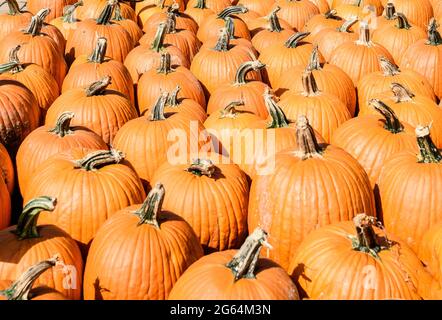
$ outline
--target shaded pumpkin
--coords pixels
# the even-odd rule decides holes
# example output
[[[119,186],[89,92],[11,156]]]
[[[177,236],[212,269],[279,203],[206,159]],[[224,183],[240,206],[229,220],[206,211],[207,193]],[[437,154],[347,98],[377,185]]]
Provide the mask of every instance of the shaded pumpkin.
[[[281,7],[281,11],[279,13],[280,18],[290,23],[293,28],[299,31],[303,29],[304,25],[315,15],[320,14],[319,8],[310,0],[276,0],[274,5]]]
[[[13,192],[15,184],[15,175],[14,166],[10,156],[8,152],[4,146],[0,142],[0,179],[2,179],[5,183],[10,194]]]
[[[419,245],[417,252],[419,258],[424,265],[427,271],[431,274],[433,278],[433,282],[429,289],[430,293],[429,299],[434,299],[438,300],[442,298],[442,272],[441,268],[442,248],[442,223],[438,223],[433,226],[426,231],[423,236],[422,240]]]
[[[46,35],[53,39],[56,44],[58,49],[61,53],[62,54],[64,54],[66,46],[66,40],[64,37],[63,33],[55,26],[51,24],[45,23],[43,23],[40,31],[42,35],[43,34]],[[47,8],[44,8],[35,14],[40,17],[41,20],[43,20],[49,15],[50,11],[51,10]],[[29,24],[25,24],[21,27],[26,28]]]
[[[8,7],[8,12],[0,13],[0,25],[2,26],[0,32],[0,40],[12,32],[15,31],[24,24],[30,23],[31,17],[32,19],[32,14],[29,12],[21,10],[16,0],[7,0],[6,3]]]
[[[54,19],[50,21],[50,24],[54,26],[59,29],[63,36],[66,41],[70,34],[77,28],[80,21],[77,17],[77,13],[78,7],[83,6],[83,0],[81,0],[71,5],[66,6],[63,10],[63,15]]]
[[[48,8],[50,10],[50,14],[46,17],[45,16],[45,21],[48,22],[54,19],[63,15],[63,10],[65,6],[74,4],[78,0],[27,0],[27,9],[34,14],[35,14],[39,11],[44,8]]]
[[[140,27],[144,29],[144,24],[151,16],[157,14],[155,13],[167,12],[168,7],[172,6],[173,0],[162,0],[158,1],[154,0],[145,0],[136,3],[135,11],[137,15],[137,22]],[[183,0],[179,0],[178,2],[182,7]]]

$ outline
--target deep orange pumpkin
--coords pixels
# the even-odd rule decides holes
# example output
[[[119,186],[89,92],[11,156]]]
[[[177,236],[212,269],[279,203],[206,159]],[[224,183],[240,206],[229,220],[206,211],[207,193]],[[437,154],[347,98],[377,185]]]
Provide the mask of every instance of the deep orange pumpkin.
[[[179,12],[179,5],[176,1],[173,5],[168,8],[167,12],[159,12],[154,14],[145,21],[143,28],[143,32],[148,32],[153,29],[156,29],[159,24],[163,22],[167,22],[169,14],[173,14],[175,19],[176,24],[176,28],[181,30],[184,29],[190,31],[196,35],[198,28],[198,24],[194,19],[194,18],[189,15],[185,12]]]
[[[108,0],[83,0],[84,4],[78,11],[78,18],[82,20],[89,19],[94,19],[98,18],[103,9],[107,5]],[[118,0],[117,6],[118,6],[122,16],[125,19],[129,19],[137,23],[137,16],[135,12],[130,5],[120,0]]]
[[[275,1],[273,0],[261,1],[263,0],[239,0],[238,2],[237,0],[237,5],[241,5],[247,8],[248,10],[253,11],[257,13],[261,16],[264,16],[270,13],[272,9],[273,5]]]
[[[30,12],[20,10],[17,0],[7,0],[6,3],[8,6],[8,12],[0,14],[0,25],[2,26],[0,32],[0,40],[9,34],[10,32],[15,31],[21,26],[30,22],[32,15]]]
[[[79,7],[83,5],[83,0],[81,0],[73,4],[66,6],[63,10],[63,15],[50,21],[50,24],[58,28],[63,35],[65,40],[67,40],[70,34],[77,28],[80,21],[77,17],[77,11]]]
[[[209,9],[213,11],[215,13],[219,13],[228,7],[232,5],[232,2],[229,0],[204,0],[204,6]],[[187,8],[191,7],[195,7],[200,5],[200,0],[188,0],[187,4]]]
[[[78,0],[27,0],[27,9],[34,14],[37,14],[37,12],[44,8],[50,8],[50,14],[46,17],[45,21],[48,22],[54,19],[63,15],[63,10],[65,6],[74,4]]]

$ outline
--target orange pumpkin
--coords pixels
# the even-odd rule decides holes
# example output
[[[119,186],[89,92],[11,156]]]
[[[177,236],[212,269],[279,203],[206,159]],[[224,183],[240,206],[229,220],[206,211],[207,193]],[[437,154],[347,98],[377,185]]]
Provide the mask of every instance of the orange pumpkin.
[[[63,205],[55,198],[46,196],[38,196],[25,201],[25,205],[18,221],[17,225],[0,231],[0,279],[4,280],[15,279],[26,270],[33,265],[45,259],[52,257],[56,254],[62,259],[65,264],[71,266],[71,270],[53,269],[44,273],[36,282],[36,284],[46,286],[54,289],[62,293],[67,297],[78,301],[81,297],[81,292],[83,268],[83,262],[80,251],[76,243],[71,237],[54,225],[43,225],[37,226],[37,221],[39,221],[44,213],[51,215],[55,209]]]
[[[176,25],[176,29],[180,30],[184,29],[189,31],[196,35],[198,28],[198,24],[194,19],[194,18],[189,15],[185,12],[184,13],[179,11],[179,5],[176,1],[173,5],[168,8],[166,12],[159,12],[154,14],[146,20],[143,27],[143,31],[147,33],[149,30],[156,29],[159,24],[163,22],[167,22],[170,14],[174,15],[174,20]]]
[[[420,259],[434,279],[441,284],[440,282],[442,278],[441,262],[442,254],[442,223],[436,224],[425,232],[417,252]]]
[[[15,173],[13,163],[9,154],[5,147],[0,143],[0,179],[4,179],[3,180],[6,184],[8,190],[11,195],[13,191],[15,183]]]
[[[240,249],[214,253],[200,259],[189,268],[176,283],[169,297],[170,300],[255,300],[299,300],[299,295],[295,285],[285,271],[278,265],[269,259],[259,257],[262,247],[272,248],[267,241],[268,234],[258,227],[247,239]]]
[[[106,76],[101,79],[91,84],[85,88],[72,89],[62,94],[52,105],[48,110],[45,122],[47,124],[54,124],[63,112],[70,111],[75,113],[75,117],[72,122],[73,125],[87,127],[103,138],[105,142],[111,144],[118,130],[128,121],[137,117],[137,111],[128,99],[120,93],[113,90],[107,89],[112,77]]]
[[[196,22],[198,26],[200,26],[205,18],[216,13],[215,12],[206,5],[211,2],[209,1],[211,0],[196,0],[195,4],[192,5],[191,2],[193,0],[189,0],[186,9],[183,13],[189,16]],[[223,1],[227,1],[227,3],[226,7],[230,5],[230,4],[229,0],[225,0]]]
[[[34,14],[37,14],[37,12],[44,8],[48,8],[50,10],[50,14],[46,17],[45,21],[48,22],[54,19],[63,15],[63,10],[65,6],[74,4],[78,0],[27,0],[27,9]]]
[[[383,27],[387,25],[395,25],[396,21],[396,17],[395,16],[396,10],[394,5],[392,2],[388,2],[385,6],[383,14],[376,17],[376,20],[370,22],[375,23],[373,27],[378,29]],[[389,1],[391,0],[386,0]]]
[[[336,10],[331,10],[325,13],[319,14],[314,16],[307,22],[303,28],[303,32],[310,32],[309,38],[313,40],[316,35],[322,30],[327,28],[338,29],[342,24],[342,18],[336,15]]]
[[[99,17],[103,9],[107,5],[108,0],[83,0],[84,4],[78,11],[78,18],[82,20],[89,19],[95,19]],[[120,0],[118,0],[117,6],[118,6],[122,16],[125,19],[129,19],[137,23],[137,16],[135,12],[130,5]]]
[[[233,4],[230,0],[204,0],[204,6],[209,9],[213,11],[215,13],[219,13],[223,11],[225,9]],[[191,7],[195,7],[200,5],[200,0],[188,0],[187,3],[187,8]]]
[[[359,212],[366,212],[370,215],[375,214],[374,199],[369,179],[361,165],[349,154],[339,148],[329,145],[317,143],[313,130],[305,117],[300,117],[297,122],[297,136],[298,148],[280,152],[276,154],[274,168],[271,174],[255,176],[250,191],[248,220],[249,232],[259,226],[269,231],[269,238],[274,248],[266,255],[287,270],[291,259],[303,239],[312,231],[319,226],[351,219]]]
[[[270,13],[272,9],[273,5],[275,1],[273,0],[261,1],[263,0],[239,0],[236,5],[241,5],[247,8],[248,10],[253,11],[257,13],[261,16],[264,16]]]
[[[164,188],[162,184],[157,184],[151,191],[142,205],[135,205],[121,210],[115,214],[100,228],[91,245],[86,264],[84,280],[84,299],[89,300],[159,300],[166,299],[178,279],[192,263],[202,257],[203,251],[195,234],[190,225],[175,213],[164,208],[163,198],[172,191]],[[137,285],[132,288],[131,274],[145,275],[136,280]],[[131,261],[128,265],[128,255],[141,257],[137,259],[129,259]],[[123,263],[125,268],[120,268]]]
[[[7,0],[6,3],[8,6],[8,12],[2,13],[0,15],[0,25],[2,26],[0,32],[0,40],[6,36],[13,31],[15,31],[21,26],[30,22],[32,15],[30,12],[24,11],[21,10],[16,0]]]
[[[66,6],[63,10],[63,16],[54,19],[50,21],[50,24],[58,28],[63,35],[64,39],[67,40],[69,36],[78,26],[80,20],[76,18],[77,14],[76,13],[78,9],[77,8],[83,5],[83,0],[81,0],[73,4]]]
[[[329,5],[330,0],[308,0],[310,1],[317,6],[321,14],[324,14],[330,11],[330,3]]]
[[[62,32],[56,27],[50,24],[44,23],[43,23],[41,28],[40,33],[48,36],[53,39],[59,51],[63,54],[64,54],[66,46],[66,41]],[[43,20],[49,15],[50,11],[50,9],[46,8],[44,8],[35,14],[42,20]],[[24,23],[23,28],[25,28],[29,25]]]
[[[52,156],[58,153],[67,151],[73,148],[86,148],[92,150],[104,150],[108,148],[106,144],[101,137],[85,127],[71,126],[71,121],[75,115],[73,112],[63,112],[55,123],[48,126],[42,126],[32,132],[22,143],[17,153],[16,159],[17,173],[20,190],[24,193],[27,183],[32,177],[34,170],[43,162]]]
[[[1,177],[0,182],[0,230],[4,229],[10,225],[11,215],[11,197],[7,186],[5,181],[3,177]]]
[[[297,1],[289,0],[275,0],[275,6],[281,6],[281,11],[279,12],[279,16],[286,21],[291,24],[292,27],[297,30],[302,30],[305,24],[315,15],[320,13],[319,9],[312,1],[308,0],[295,0]]]
[[[139,44],[139,39],[143,36],[143,32],[142,30],[134,20],[136,18],[132,19],[124,16],[123,9],[122,11],[123,5],[127,6],[128,5],[118,3],[117,7],[116,5],[114,17],[113,16],[112,22],[116,22],[115,23],[120,25],[128,32],[132,39],[135,47]]]
[[[358,7],[360,8],[361,12],[364,10],[368,10],[369,7],[373,7],[375,11],[376,15],[381,15],[383,11],[383,6],[381,2],[381,0],[332,0],[331,8],[338,8],[347,5]]]
[[[433,9],[429,0],[410,1],[408,0],[389,0],[389,2],[393,3],[395,7],[397,12],[403,13],[408,18],[410,22],[422,28],[426,28],[429,23],[431,18],[434,16]]]

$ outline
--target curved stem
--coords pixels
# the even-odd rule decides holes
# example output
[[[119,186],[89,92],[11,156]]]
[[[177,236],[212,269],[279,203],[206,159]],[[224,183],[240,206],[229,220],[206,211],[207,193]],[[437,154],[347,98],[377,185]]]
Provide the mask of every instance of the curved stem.
[[[175,70],[172,69],[171,64],[171,56],[169,52],[165,51],[163,51],[162,53],[161,51],[160,62],[160,66],[157,70],[158,73],[167,75],[168,74],[175,71]]]
[[[62,138],[73,133],[71,129],[71,122],[74,117],[75,114],[72,112],[66,111],[68,112],[63,112],[57,119],[55,127],[48,131],[57,135]]]
[[[93,83],[88,87],[86,89],[86,96],[88,97],[100,95],[104,93],[107,88],[111,83],[111,78],[110,76],[106,76],[101,79]]]
[[[0,295],[5,296],[7,300],[29,300],[29,294],[36,280],[47,270],[55,266],[59,263],[59,259],[58,254],[52,258],[42,261],[32,266],[28,269],[7,289],[3,291],[0,291]]]
[[[167,105],[173,107],[177,107],[179,106],[178,95],[181,89],[181,86],[177,85],[174,90],[170,93],[167,101]]]
[[[35,238],[39,237],[37,226],[37,222],[39,214],[43,211],[52,211],[55,209],[56,199],[51,197],[46,196],[42,196],[34,199],[28,202],[24,207],[18,221],[16,228],[13,232],[17,235],[20,240],[25,239]]]
[[[105,6],[100,15],[96,21],[97,24],[100,25],[105,25],[109,24],[111,20],[116,6],[118,2],[117,0],[108,0]]]
[[[412,101],[415,96],[410,90],[406,88],[402,85],[398,83],[391,83],[391,89],[394,95],[395,101],[396,103]]]
[[[99,167],[106,166],[112,164],[118,164],[124,159],[125,155],[120,151],[113,149],[109,150],[101,150],[93,152],[88,154],[82,159],[74,161],[74,168],[81,169],[88,171],[96,171]]]
[[[370,31],[368,23],[364,21],[361,21],[360,24],[359,38],[357,42],[357,43],[361,45],[370,46],[371,42],[370,35]]]
[[[90,56],[88,57],[88,61],[92,63],[96,63],[101,64],[104,62],[107,49],[107,40],[105,37],[101,37],[97,39],[97,42],[94,50]]]
[[[306,71],[321,70],[322,68],[320,63],[319,54],[319,50],[318,45],[315,45],[310,56],[309,62],[307,66]]]
[[[15,16],[16,15],[22,14],[22,11],[20,9],[18,4],[16,0],[7,0],[5,1],[8,6],[9,11],[8,14],[11,15]]]
[[[376,223],[376,218],[369,216],[363,213],[354,217],[353,221],[355,225],[356,229],[357,237],[350,237],[352,240],[352,249],[358,251],[363,252],[369,254],[375,258],[379,258],[378,254],[382,249],[387,249],[379,244],[375,233],[373,227]]]
[[[327,19],[342,20],[337,14],[337,11],[334,9],[332,9],[330,10],[325,13],[324,12],[324,17]]]
[[[246,78],[247,74],[252,71],[258,71],[264,68],[265,64],[261,63],[258,59],[253,61],[248,61],[243,63],[239,66],[235,76],[235,80],[234,85],[238,86],[247,84]]]
[[[227,17],[223,20],[225,21],[224,27],[227,29],[227,33],[228,33],[230,39],[234,39],[235,37],[235,27],[233,19],[231,17]]]
[[[270,25],[269,31],[274,32],[278,32],[279,34],[283,30],[280,24],[279,17],[278,19],[277,13],[282,9],[278,6],[276,6],[267,17],[267,18],[269,22],[269,27]]]
[[[23,71],[24,69],[18,58],[18,51],[20,50],[21,46],[22,45],[18,45],[10,51],[9,58],[9,62],[0,65],[0,74],[4,73],[9,72],[13,74]]]
[[[296,132],[298,148],[294,154],[304,160],[315,157],[321,156],[322,150],[317,141],[314,130],[309,123],[308,119],[304,116],[299,116],[297,120],[296,127]]]
[[[379,63],[382,71],[385,76],[394,76],[400,74],[400,71],[398,67],[394,64],[387,58],[383,56],[382,55],[379,59]]]
[[[307,96],[314,96],[320,93],[319,89],[318,88],[312,71],[307,70],[303,72],[302,77],[303,89],[303,93]]]
[[[254,230],[252,234],[248,236],[244,243],[235,255],[231,261],[226,264],[226,267],[230,269],[234,276],[234,280],[237,281],[243,278],[248,279],[252,279],[256,278],[255,274],[255,270],[257,266],[259,259],[260,252],[263,246],[270,248],[272,248],[270,244],[267,242],[268,234],[262,229],[259,227]]]
[[[153,41],[151,45],[151,50],[155,51],[156,52],[160,52],[164,47],[164,41],[166,34],[166,24],[167,23],[163,22],[159,24]]]
[[[212,161],[208,159],[197,159],[192,162],[192,164],[185,170],[197,176],[203,176],[212,177],[213,173],[215,172],[216,168]]]
[[[169,94],[166,92],[162,92],[152,109],[149,120],[152,121],[159,121],[166,120],[164,113],[164,110],[167,103]]]
[[[31,21],[27,29],[23,31],[25,32],[23,33],[30,34],[33,36],[36,36],[41,34],[41,29],[43,25],[44,19],[45,18],[42,19],[40,15],[36,14],[31,19]]]
[[[437,23],[435,18],[431,18],[430,22],[428,26],[428,39],[427,44],[435,46],[442,45],[442,39],[441,35],[438,31],[439,24]]]
[[[386,20],[391,20],[395,19],[394,15],[396,12],[396,11],[395,7],[393,3],[389,2],[389,4],[388,2],[385,8],[385,11],[384,18],[388,19]]]
[[[407,30],[411,28],[412,27],[409,23],[407,18],[406,17],[403,13],[395,13],[394,16],[398,21],[397,22],[397,28],[402,29],[407,29]]]
[[[219,13],[218,16],[219,19],[224,19],[227,17],[235,14],[246,13],[248,12],[248,9],[246,7],[238,5],[239,6],[231,6],[226,8]]]
[[[293,35],[289,37],[289,39],[285,42],[285,46],[288,48],[296,48],[300,42],[304,39],[309,35],[310,35],[310,32],[298,32]]]
[[[358,18],[354,17],[354,18],[347,20],[338,28],[339,33],[340,32],[344,32],[349,33],[351,32],[350,28],[358,21]]]
[[[222,51],[228,51],[230,44],[230,37],[229,32],[227,28],[222,28],[220,31],[219,37],[215,47],[214,50],[221,52]]]
[[[166,27],[166,32],[167,34],[171,34],[176,33],[176,14],[172,12],[168,12],[167,14]]]
[[[159,229],[158,215],[161,211],[165,193],[164,187],[161,183],[157,183],[153,189],[149,193],[146,199],[142,205],[138,210],[134,212],[140,219],[138,226],[145,224],[151,225]]]
[[[442,155],[441,154],[432,140],[430,136],[430,129],[431,125],[429,126],[417,126],[415,130],[417,138],[417,142],[419,147],[418,162],[423,163],[440,163],[442,159]]]
[[[370,105],[374,107],[376,111],[377,111],[384,117],[385,121],[385,123],[384,128],[394,134],[396,134],[404,131],[404,127],[403,126],[396,115],[394,111],[383,102],[377,99],[371,99],[369,102]]]
[[[201,9],[207,9],[206,4],[206,0],[197,0],[196,5],[195,4],[194,8]]]
[[[114,18],[112,19],[115,21],[121,21],[125,20],[123,16],[122,15],[121,10],[121,6],[119,2],[118,2],[115,8],[114,14]]]
[[[264,101],[270,116],[271,116],[272,120],[272,121],[268,127],[269,128],[280,128],[287,127],[289,126],[289,122],[286,116],[283,111],[277,104],[274,100],[274,96],[270,91],[269,87],[267,87],[265,92],[264,95]]]
[[[236,118],[238,111],[236,108],[236,107],[245,105],[243,101],[235,101],[228,104],[220,113],[220,119],[227,118]]]
[[[63,10],[63,16],[62,18],[63,22],[68,23],[73,23],[77,22],[77,18],[76,20],[74,16],[75,11],[79,6],[83,6],[84,5],[83,0],[81,0],[71,5],[65,6]]]

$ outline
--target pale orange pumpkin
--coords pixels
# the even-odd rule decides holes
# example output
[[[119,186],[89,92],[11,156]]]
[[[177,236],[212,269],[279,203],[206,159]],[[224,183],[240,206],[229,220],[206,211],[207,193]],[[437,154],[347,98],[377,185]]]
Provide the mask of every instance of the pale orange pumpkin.
[[[400,12],[407,16],[410,22],[422,28],[426,28],[430,21],[430,20],[434,15],[433,9],[429,0],[410,1],[408,0],[389,0],[389,2],[393,3],[396,9],[396,12]]]

